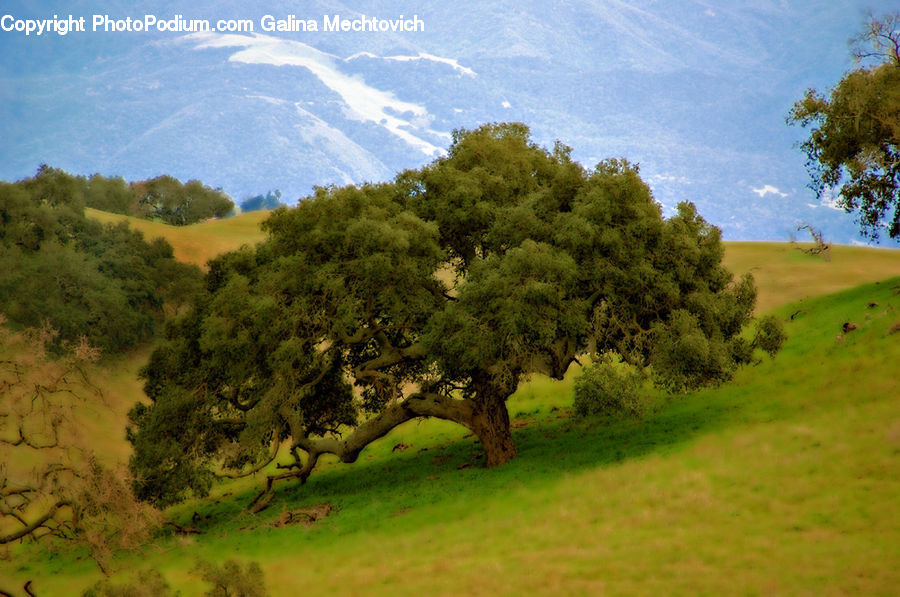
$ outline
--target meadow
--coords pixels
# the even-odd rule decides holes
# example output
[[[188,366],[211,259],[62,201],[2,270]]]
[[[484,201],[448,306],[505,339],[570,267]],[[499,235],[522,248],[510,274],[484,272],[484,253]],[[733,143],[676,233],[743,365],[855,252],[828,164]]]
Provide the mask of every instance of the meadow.
[[[578,419],[571,416],[573,370],[563,382],[532,378],[509,402],[519,456],[495,470],[481,468],[478,444],[459,427],[437,421],[410,422],[368,448],[353,466],[325,461],[306,485],[282,485],[270,507],[253,516],[244,510],[259,481],[243,480],[217,486],[211,500],[188,502],[168,513],[186,524],[193,519],[204,532],[186,537],[166,535],[139,555],[123,555],[116,563],[118,580],[126,581],[139,569],[155,568],[185,596],[201,595],[206,586],[191,573],[196,558],[260,562],[270,595],[643,594],[895,594],[900,582],[900,525],[898,521],[900,428],[900,251],[834,246],[830,261],[804,254],[788,243],[726,243],[726,264],[736,273],[753,272],[759,288],[758,313],[773,312],[784,321],[789,340],[777,357],[740,370],[731,383],[689,394],[655,397],[655,408],[643,418]],[[78,551],[29,544],[13,547],[0,564],[0,577],[13,585],[32,579],[37,595],[76,595],[102,577],[95,564]],[[216,253],[260,240],[261,212],[178,229],[140,220],[132,224],[149,235],[169,238],[179,258],[201,264]],[[127,459],[123,414],[141,396],[136,371],[147,356],[147,348],[102,364],[106,403],[104,414],[87,416],[112,459]],[[278,524],[286,512],[329,504],[333,512],[312,524]],[[856,331],[841,333],[844,322],[856,323]]]

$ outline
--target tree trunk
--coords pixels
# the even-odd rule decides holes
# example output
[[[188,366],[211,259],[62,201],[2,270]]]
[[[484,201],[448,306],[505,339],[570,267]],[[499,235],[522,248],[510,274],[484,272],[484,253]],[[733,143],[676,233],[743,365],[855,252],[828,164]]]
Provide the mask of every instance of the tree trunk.
[[[485,452],[487,467],[497,466],[511,460],[517,453],[512,437],[508,412],[504,399],[499,397],[495,391],[487,390],[479,393],[475,399],[470,428],[479,439]]]

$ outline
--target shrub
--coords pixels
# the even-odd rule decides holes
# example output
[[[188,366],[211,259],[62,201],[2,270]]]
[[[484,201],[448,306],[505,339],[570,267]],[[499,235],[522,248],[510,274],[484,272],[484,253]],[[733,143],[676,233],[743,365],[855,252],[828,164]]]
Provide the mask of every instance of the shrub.
[[[266,597],[268,594],[265,588],[263,574],[258,563],[252,561],[243,568],[237,561],[232,559],[225,562],[221,569],[210,562],[199,560],[195,570],[205,581],[213,585],[211,589],[204,594],[207,597]]]
[[[100,581],[82,593],[82,597],[179,597],[180,593],[172,590],[158,571],[145,571],[138,573],[135,583],[125,584],[114,584],[109,579]]]
[[[646,412],[648,397],[644,384],[644,377],[640,370],[632,365],[622,362],[621,357],[607,353],[597,362],[585,368],[582,373],[574,382],[574,406],[576,413],[581,416],[597,415],[616,416],[623,414],[629,416],[639,416]]]

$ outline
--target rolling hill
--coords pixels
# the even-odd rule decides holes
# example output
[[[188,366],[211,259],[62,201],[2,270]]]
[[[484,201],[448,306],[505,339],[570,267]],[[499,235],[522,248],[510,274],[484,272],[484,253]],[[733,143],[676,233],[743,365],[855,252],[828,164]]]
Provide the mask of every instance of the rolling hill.
[[[247,480],[219,487],[212,501],[188,503],[170,513],[187,521],[197,512],[205,533],[187,538],[165,537],[139,557],[123,556],[117,578],[127,580],[137,568],[156,568],[185,596],[200,595],[204,587],[191,573],[196,556],[219,562],[232,557],[261,563],[271,595],[418,594],[891,594],[900,583],[897,459],[900,454],[900,399],[896,369],[900,351],[900,252],[835,246],[830,262],[804,254],[785,243],[728,243],[725,258],[735,272],[752,271],[760,287],[759,309],[784,318],[789,340],[778,357],[741,370],[730,384],[685,395],[658,398],[656,409],[644,419],[570,419],[572,373],[560,383],[538,377],[522,387],[509,404],[520,454],[513,462],[491,471],[478,467],[478,445],[459,428],[436,421],[407,424],[368,449],[354,466],[327,463],[303,486],[282,486],[273,505],[256,517],[243,512],[253,487]],[[32,578],[39,595],[74,595],[101,577],[95,566],[75,553],[27,545],[13,548],[10,560],[0,562],[0,577],[20,583]],[[146,235],[165,235],[176,247],[176,254],[200,261],[215,253],[214,238],[230,249],[260,239],[248,215],[176,230],[140,221]],[[123,358],[117,376],[109,375],[110,395],[130,405],[139,389],[132,375],[146,352]],[[328,503],[335,512],[311,526],[277,524],[285,511]],[[859,329],[842,334],[843,322],[854,322]]]

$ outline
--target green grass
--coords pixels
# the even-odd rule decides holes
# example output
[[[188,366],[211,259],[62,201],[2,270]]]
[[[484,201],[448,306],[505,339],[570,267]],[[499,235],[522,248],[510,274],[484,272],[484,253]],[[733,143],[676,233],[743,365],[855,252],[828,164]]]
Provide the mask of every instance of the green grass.
[[[804,311],[786,324],[790,340],[778,358],[741,370],[731,384],[670,399],[644,420],[574,420],[566,413],[571,401],[571,377],[560,383],[541,378],[524,385],[508,405],[521,426],[513,432],[521,453],[514,461],[491,471],[479,467],[478,445],[460,429],[437,421],[407,424],[365,451],[356,465],[325,464],[305,485],[282,485],[271,507],[256,517],[242,511],[253,490],[247,483],[222,487],[211,502],[185,504],[172,513],[187,518],[195,511],[207,517],[204,534],[192,539],[164,538],[139,557],[129,556],[119,561],[122,579],[137,567],[156,567],[186,596],[201,595],[203,588],[190,573],[195,557],[220,561],[233,557],[261,562],[272,595],[545,594],[895,594],[900,582],[900,524],[898,520],[900,433],[900,332],[887,333],[900,319],[900,278],[780,307],[779,316]],[[33,579],[39,595],[73,595],[100,577],[92,563],[64,550],[60,555],[26,545],[0,566],[0,578]],[[338,512],[312,526],[271,527],[281,510],[330,501]],[[860,328],[838,339],[844,321],[855,322]],[[391,452],[402,441],[410,449]]]
[[[781,318],[800,312],[787,326],[790,341],[776,360],[742,370],[732,384],[670,400],[643,421],[575,421],[568,416],[573,371],[563,383],[539,377],[524,385],[510,403],[520,455],[510,464],[490,471],[479,468],[478,444],[459,427],[436,421],[408,424],[366,450],[354,466],[326,462],[306,486],[283,485],[273,505],[256,518],[242,513],[256,486],[249,480],[216,488],[212,501],[186,504],[171,513],[187,520],[194,511],[209,517],[202,536],[190,539],[164,538],[141,555],[120,560],[120,579],[139,566],[157,568],[187,596],[202,594],[204,587],[190,572],[196,556],[220,562],[231,557],[261,562],[273,595],[314,594],[598,594],[892,593],[900,583],[897,458],[900,448],[900,393],[896,363],[900,354],[900,334],[884,335],[900,316],[893,282],[853,289],[832,297],[816,296],[900,274],[900,251],[834,246],[830,263],[783,243],[726,243],[726,263],[735,273],[753,272],[759,288],[759,312],[777,308]],[[76,553],[26,545],[14,548],[0,564],[0,589],[33,579],[39,595],[74,595],[100,578],[96,566]],[[142,396],[135,373],[146,357],[146,349],[105,365],[100,372],[110,409],[94,408],[84,423],[110,461],[125,461],[129,450],[121,432],[126,410]],[[181,228],[129,218],[135,228],[171,241],[179,258],[201,264],[218,253],[261,240],[258,225],[266,213],[258,213]],[[331,502],[339,512],[312,526],[271,527],[282,509],[320,503]],[[854,321],[862,328],[837,341],[842,322]],[[98,220],[115,221],[128,218],[93,211]],[[411,448],[393,453],[398,442]]]

